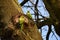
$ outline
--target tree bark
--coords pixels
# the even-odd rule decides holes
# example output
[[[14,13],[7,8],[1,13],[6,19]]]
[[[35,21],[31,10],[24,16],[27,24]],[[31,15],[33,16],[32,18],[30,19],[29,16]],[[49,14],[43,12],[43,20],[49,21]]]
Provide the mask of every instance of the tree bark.
[[[18,4],[17,0],[0,0],[0,36],[2,40],[42,40],[41,33],[39,33],[36,25],[32,19],[29,19],[25,14],[24,15],[20,5]],[[25,17],[24,19],[26,20],[24,21],[24,27],[22,31],[20,31],[20,27],[18,29],[16,25],[13,24],[14,23],[13,21],[15,20],[15,18],[17,15],[22,16],[23,15]],[[12,18],[12,17],[14,17]],[[17,19],[16,19],[17,20]],[[13,20],[13,21],[12,21]]]

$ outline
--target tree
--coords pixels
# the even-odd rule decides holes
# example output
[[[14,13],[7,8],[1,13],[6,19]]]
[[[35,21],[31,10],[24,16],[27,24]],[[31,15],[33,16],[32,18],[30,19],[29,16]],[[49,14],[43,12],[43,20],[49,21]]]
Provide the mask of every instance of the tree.
[[[0,36],[2,40],[42,40],[41,34],[39,33],[36,25],[33,20],[28,18],[25,14],[24,15],[20,5],[17,3],[17,0],[0,0]],[[21,32],[20,30],[20,27],[18,25],[16,21],[17,21],[20,16],[24,16],[25,21],[24,22],[24,28]]]
[[[60,24],[60,21],[59,20],[60,20],[60,14],[59,13],[60,13],[59,9],[60,10],[60,0],[43,0],[44,3],[45,4],[46,8],[49,11],[49,14],[50,14],[50,18],[45,18],[45,17],[43,17],[42,15],[41,16],[43,17],[44,20],[43,22],[38,22],[39,18],[38,18],[38,15],[39,13],[38,13],[37,5],[39,0],[36,1],[36,4],[34,4],[34,7],[35,7],[35,11],[37,11],[37,12],[34,13],[37,15],[37,20],[36,21],[37,21],[37,24],[38,26],[37,27],[40,29],[41,29],[42,26],[47,25],[49,26],[49,30],[48,31],[46,39],[48,40],[49,36],[52,30],[51,30],[51,25],[53,25],[57,34],[60,36],[60,30],[59,29],[60,29],[60,27],[59,27],[60,25],[59,24]],[[27,7],[31,7],[31,6],[27,6]],[[33,4],[33,2],[30,1]],[[20,4],[23,5],[23,4]],[[27,0],[28,1],[28,0]],[[37,13],[37,14],[36,13]]]
[[[59,28],[60,20],[59,22],[60,19],[60,15],[59,17],[60,14],[58,13],[60,13],[59,9],[60,11],[60,4],[59,6],[60,2],[59,0],[44,0],[45,5],[48,11],[49,11],[50,17],[51,20],[49,21],[53,21],[51,23],[55,26],[55,30],[58,35],[60,36],[60,30],[59,32],[60,26]]]
[[[59,0],[43,0],[45,4],[46,8],[49,11],[49,14],[50,14],[50,23],[51,23],[51,25],[54,25],[55,30],[57,34],[60,36],[60,30],[59,29],[60,29],[60,27],[59,27],[60,25],[59,24],[60,24],[60,21],[59,20],[60,20],[60,16],[59,16],[60,14],[59,13],[60,13],[59,9],[60,10],[60,5],[59,5],[60,4],[60,1]],[[51,30],[47,33],[50,34]],[[49,36],[47,35],[47,37]],[[51,26],[50,26],[51,27]],[[51,28],[50,28],[51,29]]]

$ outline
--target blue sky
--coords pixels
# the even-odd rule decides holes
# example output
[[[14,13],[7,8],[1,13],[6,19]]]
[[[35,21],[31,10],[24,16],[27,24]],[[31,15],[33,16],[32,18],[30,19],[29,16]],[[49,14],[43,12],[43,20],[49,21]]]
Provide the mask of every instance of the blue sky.
[[[38,6],[42,6],[40,7],[38,7],[38,9],[41,13],[42,15],[49,18],[50,17],[48,12],[45,7],[44,2],[43,4],[42,0],[39,0]],[[42,36],[44,40],[46,40],[46,35],[48,31],[48,26],[46,26],[48,25],[44,26],[41,28],[45,30],[42,30]],[[52,36],[53,33],[51,31],[50,36],[49,40],[57,40],[58,39],[59,40],[60,40],[60,37],[55,33],[53,25],[52,28],[56,36],[56,37],[54,35]],[[30,11],[31,14],[34,14],[33,10],[29,9],[31,8],[22,7],[23,12],[26,14],[27,11]],[[29,2],[28,2],[24,5],[28,5],[28,4],[32,6],[33,5]],[[19,4],[20,3],[24,0],[18,0]],[[32,0],[34,4],[36,1],[36,0]],[[31,16],[34,18],[34,15]],[[33,9],[34,9],[34,8],[33,7]],[[40,17],[41,19],[41,16]],[[56,38],[57,37],[57,39]]]
[[[42,0],[39,0],[38,6],[42,6],[40,7],[38,7],[38,9],[41,13],[43,16],[44,14],[44,16],[49,18],[49,16],[48,12],[45,7],[44,2],[43,4]],[[22,7],[23,12],[26,14],[28,10],[29,10],[32,15],[34,13],[30,8]],[[28,4],[32,6],[32,5],[29,1],[24,5],[28,5]],[[19,0],[17,1],[21,3],[23,1],[24,0]],[[35,3],[36,0],[34,0],[33,4],[34,3]],[[34,9],[34,8],[33,7],[33,9]],[[34,19],[34,16],[33,17]],[[40,17],[41,17],[41,16],[40,15]]]

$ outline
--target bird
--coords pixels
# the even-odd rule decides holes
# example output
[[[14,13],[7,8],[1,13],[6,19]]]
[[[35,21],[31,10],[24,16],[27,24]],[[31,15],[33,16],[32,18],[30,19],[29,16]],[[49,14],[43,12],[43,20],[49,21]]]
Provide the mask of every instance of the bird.
[[[23,30],[24,22],[24,16],[22,16],[19,18],[20,30],[22,31]]]
[[[30,12],[31,11],[27,11],[26,15],[31,19],[32,19],[32,16]]]

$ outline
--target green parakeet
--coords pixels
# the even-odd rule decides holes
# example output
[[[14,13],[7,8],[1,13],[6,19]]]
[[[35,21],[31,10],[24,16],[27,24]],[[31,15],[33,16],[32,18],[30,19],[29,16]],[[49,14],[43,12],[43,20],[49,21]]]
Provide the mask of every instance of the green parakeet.
[[[32,19],[32,16],[30,12],[31,11],[27,11],[26,15],[31,19]]]
[[[20,29],[22,32],[24,20],[24,16],[21,16],[19,19]]]

